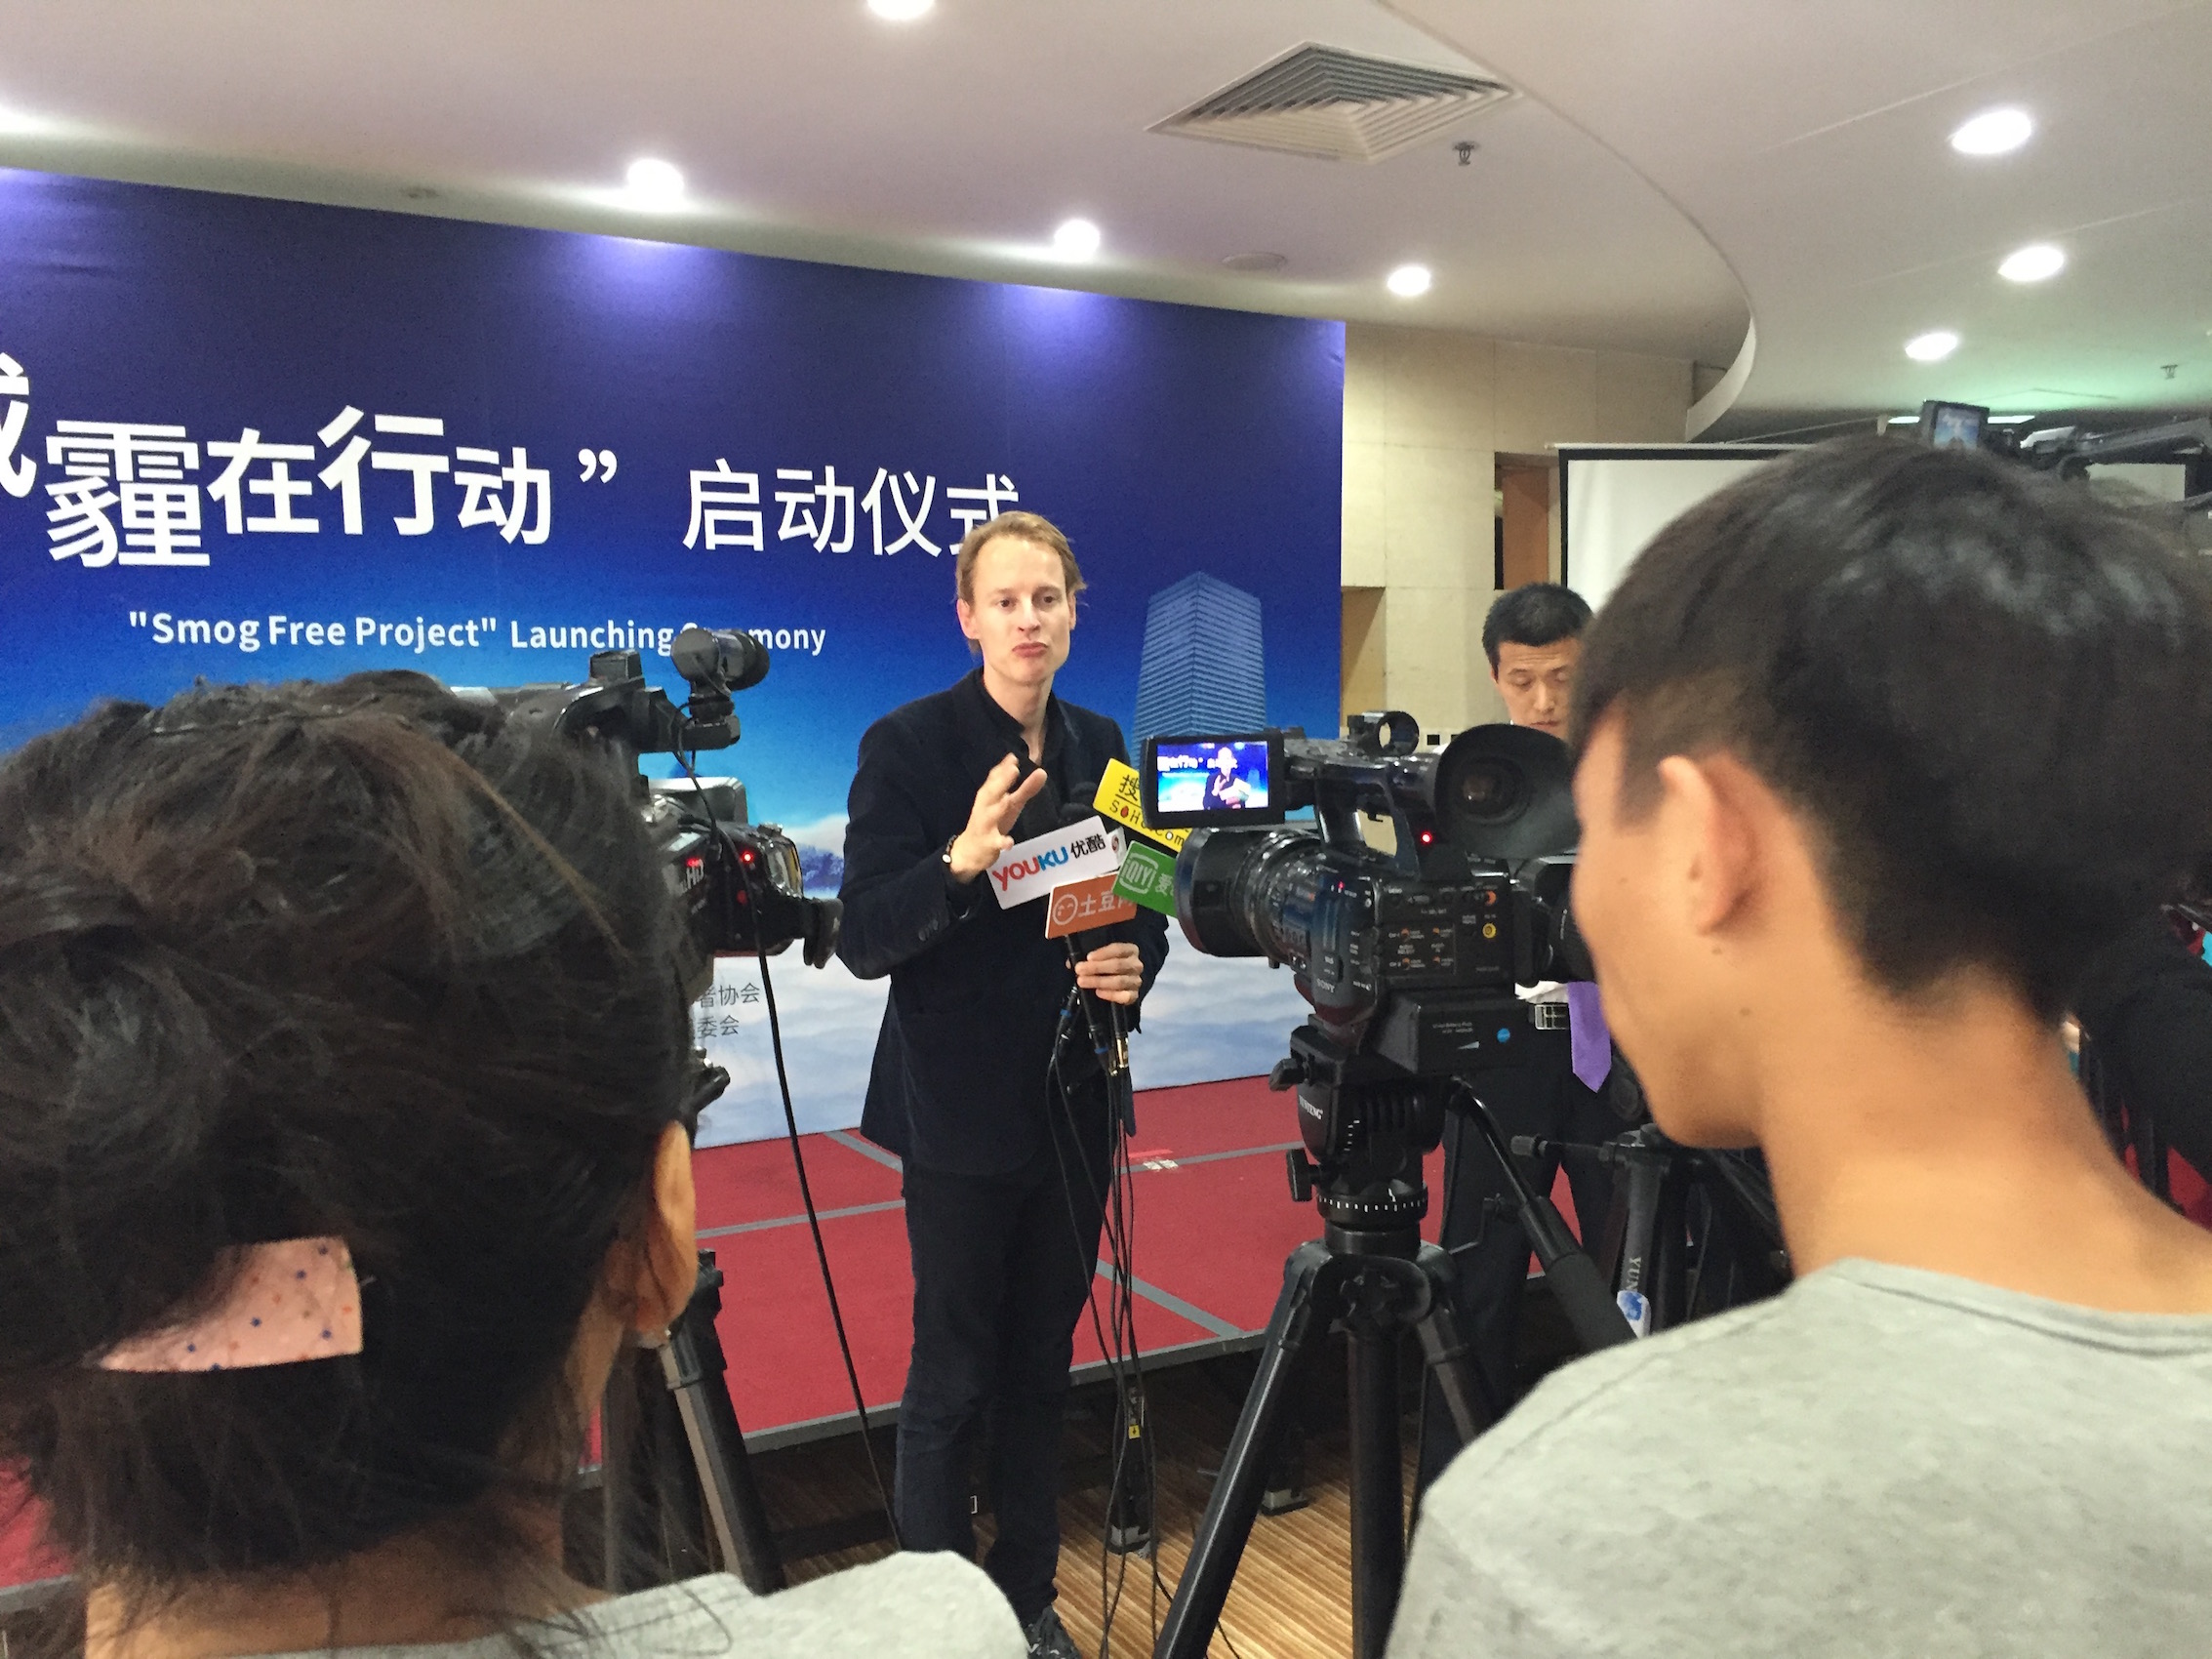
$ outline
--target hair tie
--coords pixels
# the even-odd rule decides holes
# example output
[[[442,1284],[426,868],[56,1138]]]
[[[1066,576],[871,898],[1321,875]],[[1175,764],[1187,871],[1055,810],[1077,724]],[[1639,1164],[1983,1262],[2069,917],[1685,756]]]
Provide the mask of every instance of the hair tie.
[[[363,1350],[359,1284],[346,1242],[327,1235],[229,1247],[236,1276],[222,1301],[190,1322],[122,1343],[96,1361],[100,1368],[138,1373],[183,1373],[270,1366],[358,1354]]]

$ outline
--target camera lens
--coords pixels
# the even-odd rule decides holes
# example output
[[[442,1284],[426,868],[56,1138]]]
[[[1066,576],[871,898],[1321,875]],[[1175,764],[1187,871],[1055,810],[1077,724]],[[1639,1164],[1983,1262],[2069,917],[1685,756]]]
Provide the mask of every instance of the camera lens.
[[[1220,956],[1261,955],[1303,969],[1309,959],[1317,889],[1329,879],[1325,843],[1307,829],[1195,830],[1177,861],[1177,910],[1186,938],[1200,952]]]
[[[1522,809],[1526,793],[1525,780],[1518,770],[1487,757],[1468,767],[1456,781],[1457,810],[1466,823],[1492,824],[1508,821]]]
[[[1432,795],[1442,833],[1463,853],[1485,860],[1511,861],[1571,849],[1578,838],[1571,793],[1571,761],[1564,744],[1547,734],[1509,725],[1488,725],[1462,732],[1436,760]]]

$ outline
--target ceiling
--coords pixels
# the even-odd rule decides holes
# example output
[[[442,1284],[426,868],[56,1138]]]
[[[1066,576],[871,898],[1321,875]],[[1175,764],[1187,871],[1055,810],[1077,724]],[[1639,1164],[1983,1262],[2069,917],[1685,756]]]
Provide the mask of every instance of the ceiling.
[[[945,0],[915,24],[888,25],[847,0],[11,0],[0,60],[0,104],[51,130],[0,134],[0,163],[336,202],[650,236],[905,269],[1072,285],[1206,303],[1393,321],[1727,362],[1746,316],[1736,282],[1701,235],[1606,148],[1533,101],[1516,100],[1379,165],[1332,162],[1148,132],[1147,127],[1305,41],[1460,69],[1461,56],[1368,0]],[[681,216],[644,216],[622,205],[623,169],[646,153],[681,167],[696,204]],[[1106,236],[1098,259],[1073,267],[1044,258],[1053,228],[1070,214],[1092,218]],[[1434,268],[1436,287],[1416,304],[1389,296],[1384,274],[1409,260]],[[1255,251],[1287,256],[1279,273],[1239,276],[1220,261]],[[1451,145],[1464,136],[1481,146],[1463,168]]]
[[[1610,0],[1391,0],[1392,9],[1448,43],[1480,48],[1493,68],[1627,159],[1709,236],[1741,280],[1758,328],[1755,361],[1733,408],[1709,435],[1761,436],[1938,397],[2107,423],[2128,412],[2212,407],[2212,6],[2198,0],[1858,0],[1823,6],[1733,0],[1671,0],[1664,7]],[[2011,156],[1974,160],[1951,153],[1946,138],[1967,116],[2005,103],[2030,111],[2039,131]],[[2017,287],[1994,273],[2005,253],[2033,241],[2055,241],[2069,252],[2067,270],[2044,285]],[[1915,364],[1901,349],[1906,339],[1936,328],[1957,332],[1963,344],[1943,363]]]
[[[913,24],[882,23],[853,0],[11,0],[0,61],[0,164],[450,216],[675,239],[807,259],[1086,288],[1201,303],[1396,322],[1730,364],[1755,317],[1757,348],[1714,435],[1763,435],[1948,396],[2043,414],[2212,406],[2212,0],[1861,0],[1824,8],[1744,0],[945,0]],[[1304,42],[1501,77],[1523,94],[1381,164],[1333,162],[1155,134],[1148,127]],[[2031,109],[2042,130],[2018,155],[1970,164],[1944,145],[1958,119],[2000,101]],[[677,164],[690,187],[681,212],[640,213],[620,188],[625,166],[648,153]],[[2065,274],[2034,290],[1999,282],[1996,259],[2031,239],[2061,240],[2072,258]],[[1101,253],[1081,264],[1050,257],[1052,227],[1073,214],[1103,227]],[[1941,326],[1964,337],[1957,354],[1931,369],[1902,356],[1906,337]],[[1398,301],[1382,277],[1408,260],[1435,270],[1428,295]],[[1221,261],[1262,251],[1286,257],[1279,271],[1238,274]]]

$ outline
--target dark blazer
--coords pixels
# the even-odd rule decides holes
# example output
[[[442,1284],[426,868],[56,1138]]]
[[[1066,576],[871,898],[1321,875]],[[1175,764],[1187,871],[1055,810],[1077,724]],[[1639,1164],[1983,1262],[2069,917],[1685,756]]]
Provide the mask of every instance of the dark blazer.
[[[985,775],[1011,751],[1032,772],[1017,724],[984,692],[980,668],[947,690],[903,706],[870,726],[862,741],[848,805],[839,956],[858,978],[891,977],[891,992],[879,1034],[862,1126],[868,1138],[927,1168],[978,1176],[1018,1170],[1045,1146],[1049,1067],[1065,996],[1072,981],[1063,941],[1044,938],[1045,902],[1000,910],[984,875],[965,885],[950,881],[941,851],[966,826]],[[1044,763],[1049,782],[1012,831],[1016,842],[1050,830],[1060,823],[1062,798],[1088,800],[1109,760],[1128,758],[1120,728],[1112,719],[1054,698],[1048,708]],[[1136,942],[1148,991],[1166,954],[1166,917],[1144,911],[1086,943]],[[1080,1079],[1097,1071],[1088,1040],[1070,1040],[1063,1051],[1063,1075]]]

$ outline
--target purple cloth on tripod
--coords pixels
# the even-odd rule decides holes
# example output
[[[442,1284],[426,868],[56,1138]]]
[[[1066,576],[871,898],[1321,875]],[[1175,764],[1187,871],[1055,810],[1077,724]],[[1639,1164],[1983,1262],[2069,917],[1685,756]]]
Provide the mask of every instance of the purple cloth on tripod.
[[[1589,982],[1571,982],[1565,987],[1570,1014],[1570,1049],[1572,1070],[1577,1077],[1593,1092],[1600,1088],[1610,1073],[1612,1056],[1612,1045],[1596,984]]]

